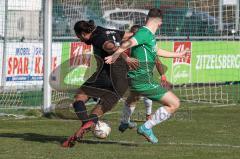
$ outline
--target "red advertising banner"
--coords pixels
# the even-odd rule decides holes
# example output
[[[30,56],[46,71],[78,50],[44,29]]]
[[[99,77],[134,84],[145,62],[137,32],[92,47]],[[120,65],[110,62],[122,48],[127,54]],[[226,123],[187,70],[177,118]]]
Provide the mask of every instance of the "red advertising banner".
[[[180,58],[174,58],[173,61],[174,66],[176,64],[191,64],[191,50],[192,50],[191,46],[191,42],[174,42],[174,52],[178,52],[177,53],[186,50],[184,49],[188,49],[190,50],[184,57]]]
[[[73,42],[72,44],[71,42],[70,59],[70,67],[75,67],[80,65],[84,65],[88,67],[90,66],[90,63],[92,51],[92,46],[90,45],[86,45],[85,43],[79,42]]]
[[[190,51],[186,53],[184,57],[178,58],[173,58],[172,73],[171,82],[174,83],[187,83],[191,81],[191,52],[192,46],[191,42],[174,42],[174,52],[179,53],[187,49]]]

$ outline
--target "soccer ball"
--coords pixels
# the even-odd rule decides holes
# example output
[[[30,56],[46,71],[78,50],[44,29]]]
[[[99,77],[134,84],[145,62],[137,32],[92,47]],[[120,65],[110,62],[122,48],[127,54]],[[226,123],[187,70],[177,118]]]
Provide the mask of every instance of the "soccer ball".
[[[109,135],[111,131],[111,127],[109,126],[110,125],[102,121],[98,121],[97,124],[96,123],[94,130],[93,128],[93,133],[95,137],[102,139],[104,139]]]

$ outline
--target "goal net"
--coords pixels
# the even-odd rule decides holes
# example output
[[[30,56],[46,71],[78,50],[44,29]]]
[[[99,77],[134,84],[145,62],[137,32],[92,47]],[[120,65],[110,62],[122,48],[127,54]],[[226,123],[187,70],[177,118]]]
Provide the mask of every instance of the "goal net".
[[[239,3],[238,1],[200,0],[152,0],[150,1],[136,0],[131,1],[127,0],[110,0],[90,1],[62,0],[61,3],[63,8],[63,12],[71,24],[72,29],[75,22],[81,19],[86,20],[94,20],[96,24],[104,27],[123,30],[128,30],[133,24],[144,25],[145,19],[149,9],[155,7],[161,8],[164,12],[163,23],[160,30],[157,32],[158,46],[171,51],[181,51],[187,47],[191,49],[191,53],[187,57],[180,59],[169,59],[159,58],[165,66],[167,78],[173,85],[173,91],[179,95],[181,100],[198,103],[200,102],[218,104],[231,104],[239,102],[239,81],[240,77],[239,64],[239,11]],[[153,74],[158,76],[157,72]]]
[[[75,37],[73,29],[74,24],[79,20],[94,20],[96,25],[108,28],[128,31],[131,26],[136,24],[143,25],[149,9],[155,7],[162,9],[164,13],[163,24],[156,35],[158,47],[171,51],[180,51],[186,48],[190,48],[190,52],[186,57],[179,59],[170,59],[160,58],[164,66],[167,79],[173,86],[173,90],[183,101],[201,103],[210,103],[219,105],[226,104],[235,104],[240,102],[240,62],[239,1],[213,0],[100,0],[53,0],[53,16],[52,29],[53,33],[52,54],[52,73],[50,78],[53,86],[52,102],[53,106],[64,101],[72,99],[74,94],[69,87],[80,86],[86,77],[85,70],[90,70],[90,74],[94,71],[92,53],[92,47],[79,42]],[[19,112],[20,109],[40,109],[43,104],[43,32],[43,6],[44,0],[5,0],[0,2],[0,74],[0,113],[11,112],[15,109],[14,113]],[[68,83],[63,89],[53,87],[57,83],[61,85]],[[61,79],[63,72],[71,73],[65,79]],[[158,79],[158,73],[154,71],[154,76]],[[59,67],[61,71],[54,72]]]
[[[28,1],[24,0],[4,0],[0,2],[0,75],[0,116],[6,113],[19,114],[23,112],[19,109],[33,109],[40,108],[42,104],[42,73],[42,36],[43,27],[42,20],[42,4],[41,0],[32,0]]]

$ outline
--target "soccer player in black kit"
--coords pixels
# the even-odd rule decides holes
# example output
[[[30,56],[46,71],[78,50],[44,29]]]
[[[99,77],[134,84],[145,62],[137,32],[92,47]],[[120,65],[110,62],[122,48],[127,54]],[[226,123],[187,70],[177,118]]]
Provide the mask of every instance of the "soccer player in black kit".
[[[126,91],[128,87],[128,82],[127,77],[123,74],[127,75],[128,67],[132,68],[136,68],[138,66],[138,62],[135,58],[130,58],[126,55],[124,55],[116,61],[113,65],[109,65],[104,63],[104,58],[110,55],[115,51],[116,51],[121,42],[130,38],[134,34],[127,32],[117,30],[107,29],[99,26],[95,26],[93,21],[91,20],[89,21],[79,21],[75,24],[74,29],[77,37],[83,42],[89,45],[93,45],[94,56],[97,62],[97,70],[79,89],[75,96],[75,101],[73,105],[75,112],[78,117],[82,122],[82,126],[74,135],[70,137],[63,143],[63,147],[72,147],[75,143],[78,138],[82,138],[84,133],[97,123],[99,117],[108,111],[110,111],[113,107],[123,95]],[[88,115],[86,110],[85,103],[90,97],[96,97],[100,98],[100,102],[93,108],[90,115]]]

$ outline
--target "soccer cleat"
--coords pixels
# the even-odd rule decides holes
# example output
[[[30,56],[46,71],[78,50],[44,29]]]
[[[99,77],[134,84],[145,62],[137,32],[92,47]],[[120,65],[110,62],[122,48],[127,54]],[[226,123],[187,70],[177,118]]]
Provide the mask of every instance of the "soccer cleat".
[[[74,146],[77,140],[79,140],[84,137],[82,136],[88,131],[95,125],[93,121],[89,121],[87,122],[83,125],[82,126],[74,135],[69,137],[64,143],[63,141],[62,147],[66,147],[64,148],[70,147],[70,148]]]
[[[158,142],[158,140],[155,136],[152,130],[153,129],[148,129],[143,125],[142,125],[138,128],[137,133],[143,136],[150,142],[153,144],[159,143]]]
[[[69,147],[73,147],[74,146],[77,139],[78,138],[74,135],[75,136],[70,136],[67,140],[63,142],[62,147],[68,148]]]
[[[82,126],[76,133],[75,136],[76,134],[77,138],[83,138],[83,135],[89,130],[93,127],[95,126],[94,122],[90,120],[90,121],[87,122],[83,125]]]
[[[127,129],[129,128],[130,129],[136,128],[137,127],[137,123],[133,122],[123,123],[122,121],[119,126],[119,131],[123,132],[122,133]]]
[[[129,124],[127,123],[123,123],[121,122],[118,129],[120,129],[118,130],[122,132],[122,133],[127,129]]]

